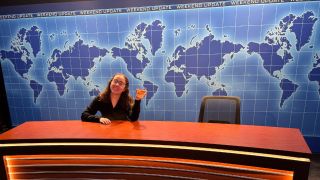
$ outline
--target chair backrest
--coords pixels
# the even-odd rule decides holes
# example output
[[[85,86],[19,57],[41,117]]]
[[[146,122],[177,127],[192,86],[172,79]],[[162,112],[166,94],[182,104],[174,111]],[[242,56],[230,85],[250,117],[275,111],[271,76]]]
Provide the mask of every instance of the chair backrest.
[[[204,96],[202,99],[199,115],[199,116],[198,122],[221,123],[236,124],[240,124],[240,98],[235,96]]]

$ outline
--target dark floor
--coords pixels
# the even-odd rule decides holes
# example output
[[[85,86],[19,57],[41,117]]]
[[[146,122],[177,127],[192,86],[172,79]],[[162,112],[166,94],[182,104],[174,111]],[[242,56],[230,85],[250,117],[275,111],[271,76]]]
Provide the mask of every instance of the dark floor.
[[[309,174],[309,180],[320,180],[320,153],[318,154],[313,154],[312,158],[311,159],[311,164]]]

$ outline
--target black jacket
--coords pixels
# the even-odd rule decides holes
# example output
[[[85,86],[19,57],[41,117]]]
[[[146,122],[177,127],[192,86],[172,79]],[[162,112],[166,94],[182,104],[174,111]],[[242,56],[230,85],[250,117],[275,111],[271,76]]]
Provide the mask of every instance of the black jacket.
[[[99,96],[95,97],[91,103],[82,114],[81,117],[82,121],[95,122],[100,122],[99,120],[102,116],[111,120],[125,120],[134,121],[138,120],[140,112],[140,104],[141,100],[135,100],[134,104],[132,108],[133,109],[128,108],[126,109],[124,108],[119,106],[119,103],[113,108],[111,101],[103,102],[100,98]],[[99,110],[101,114],[101,116],[96,115],[96,114]]]

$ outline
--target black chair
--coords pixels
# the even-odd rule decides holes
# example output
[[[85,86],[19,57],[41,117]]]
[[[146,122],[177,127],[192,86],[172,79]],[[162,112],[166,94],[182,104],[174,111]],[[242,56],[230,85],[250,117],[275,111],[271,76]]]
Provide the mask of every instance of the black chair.
[[[235,96],[204,96],[202,99],[199,115],[199,117],[198,121],[200,122],[217,123],[236,124],[240,124],[240,98]]]

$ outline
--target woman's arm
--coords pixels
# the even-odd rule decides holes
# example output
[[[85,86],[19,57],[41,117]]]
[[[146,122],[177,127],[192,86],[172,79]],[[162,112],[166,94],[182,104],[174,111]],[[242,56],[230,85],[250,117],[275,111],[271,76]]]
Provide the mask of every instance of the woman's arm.
[[[82,121],[93,122],[101,122],[99,121],[101,117],[94,114],[98,113],[97,112],[99,108],[99,98],[97,97],[95,97],[91,103],[85,110],[81,115],[81,117]]]
[[[131,114],[129,116],[130,121],[137,121],[139,117],[140,111],[140,106],[141,100],[135,100],[134,103],[134,105],[133,105]]]
[[[138,120],[140,112],[140,107],[141,99],[142,99],[146,96],[147,92],[147,90],[145,89],[136,89],[136,96],[133,107],[132,108],[131,114],[129,116],[130,121],[134,121]]]

